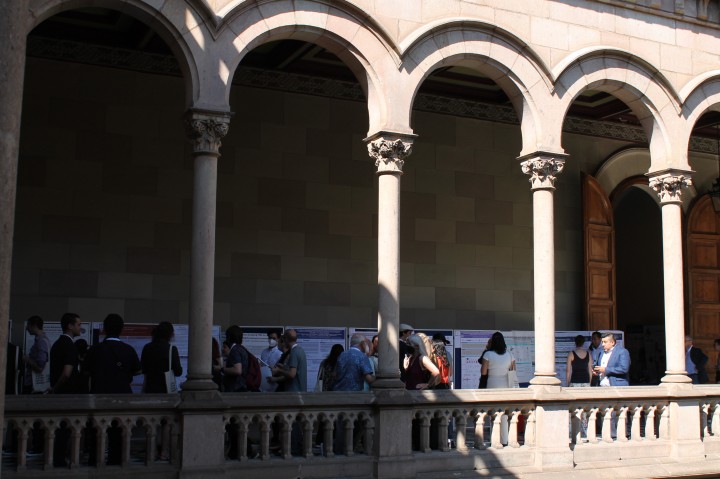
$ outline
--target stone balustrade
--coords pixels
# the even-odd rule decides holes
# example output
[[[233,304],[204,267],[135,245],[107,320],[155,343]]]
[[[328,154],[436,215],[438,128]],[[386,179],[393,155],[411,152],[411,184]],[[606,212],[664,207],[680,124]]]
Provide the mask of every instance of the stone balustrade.
[[[449,472],[543,472],[549,456],[559,462],[552,469],[569,470],[602,462],[610,468],[645,464],[649,461],[665,465],[692,460],[694,468],[717,467],[720,450],[720,387],[693,385],[665,387],[583,388],[537,387],[522,389],[349,393],[208,394],[205,399],[186,393],[180,395],[86,396],[28,396],[7,398],[5,416],[6,444],[2,473],[6,477],[33,477],[60,473],[53,465],[53,449],[61,436],[68,437],[69,470],[95,477],[134,473],[143,475],[205,477],[209,474],[242,471],[244,477],[266,478],[271,471],[274,477],[438,477]],[[104,461],[113,429],[120,440],[119,462],[109,466]],[[169,460],[155,460],[162,440]],[[383,471],[384,459],[402,468]]]

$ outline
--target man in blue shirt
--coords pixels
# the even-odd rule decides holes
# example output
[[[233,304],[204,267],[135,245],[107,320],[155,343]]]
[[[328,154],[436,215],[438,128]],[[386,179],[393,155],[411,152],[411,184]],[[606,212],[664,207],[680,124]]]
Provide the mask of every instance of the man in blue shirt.
[[[332,389],[334,391],[363,391],[365,381],[372,383],[375,379],[370,361],[367,355],[360,349],[360,345],[365,341],[365,337],[361,333],[356,333],[351,336],[349,349],[340,354],[337,361],[336,370],[336,380]]]

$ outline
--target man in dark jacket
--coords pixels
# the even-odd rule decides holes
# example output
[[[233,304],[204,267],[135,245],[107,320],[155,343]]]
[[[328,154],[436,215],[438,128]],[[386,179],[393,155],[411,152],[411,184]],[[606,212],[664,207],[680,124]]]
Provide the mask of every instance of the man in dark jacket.
[[[141,373],[141,364],[136,351],[129,345],[119,339],[124,326],[123,318],[116,314],[110,314],[105,319],[103,325],[106,337],[104,341],[93,346],[88,352],[85,362],[91,381],[90,391],[94,394],[127,394],[132,393],[131,384],[134,376]],[[121,464],[122,452],[122,431],[120,427],[112,426],[108,431],[108,451],[107,464]],[[91,452],[90,462],[93,463],[97,460]]]
[[[706,365],[708,361],[708,356],[704,354],[700,348],[694,347],[692,337],[688,335],[685,338],[686,362],[686,370],[688,375],[691,379],[693,384],[704,384],[708,382],[708,375],[706,369]]]

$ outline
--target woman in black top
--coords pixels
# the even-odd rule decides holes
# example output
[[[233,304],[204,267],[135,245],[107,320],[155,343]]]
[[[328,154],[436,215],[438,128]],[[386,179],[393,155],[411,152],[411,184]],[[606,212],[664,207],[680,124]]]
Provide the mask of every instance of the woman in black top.
[[[183,370],[181,365],[178,351],[176,347],[169,344],[174,336],[174,328],[170,322],[164,321],[159,323],[153,332],[153,337],[152,341],[144,346],[141,357],[142,370],[145,377],[143,392],[148,393],[166,393],[167,389],[165,381],[165,372],[169,370],[168,357],[169,359],[169,350],[172,346],[172,369],[176,377],[182,375]]]
[[[567,361],[566,384],[570,387],[581,387],[590,386],[590,379],[592,376],[592,371],[591,356],[587,350],[582,347],[586,341],[584,335],[577,335],[574,340],[576,348],[568,354]]]

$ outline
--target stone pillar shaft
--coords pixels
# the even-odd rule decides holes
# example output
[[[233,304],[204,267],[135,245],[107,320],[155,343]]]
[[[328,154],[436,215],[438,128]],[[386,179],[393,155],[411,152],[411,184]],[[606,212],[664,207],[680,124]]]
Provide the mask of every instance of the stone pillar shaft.
[[[555,364],[555,272],[554,249],[554,200],[553,196],[555,176],[563,171],[566,154],[552,154],[539,152],[520,158],[523,173],[529,174],[533,192],[533,237],[534,259],[534,321],[535,343],[535,372],[530,384],[537,385],[561,385],[560,380],[556,377]]]
[[[406,136],[401,139],[396,135],[382,133],[367,139],[370,157],[375,158],[379,176],[378,221],[378,348],[379,364],[374,388],[402,388],[398,366],[399,351],[398,345],[400,317],[399,306],[399,277],[400,259],[399,252],[400,230],[400,179],[405,158],[411,153],[412,139]]]
[[[681,189],[692,184],[687,172],[673,171],[666,171],[650,179],[649,186],[658,192],[661,201],[662,211],[663,249],[664,300],[665,316],[666,358],[666,375],[660,380],[664,383],[690,383],[691,379],[686,375],[684,339],[685,333],[683,265],[682,214]]]
[[[28,32],[26,28],[29,10],[27,0],[0,2],[0,29],[3,47],[0,51],[0,240],[0,359],[0,423],[3,421],[5,398],[6,351],[8,338],[8,330],[11,274],[17,177],[26,50],[26,40]]]
[[[212,381],[211,351],[214,295],[215,236],[217,185],[217,165],[221,140],[228,131],[229,114],[214,114],[193,112],[188,121],[188,136],[194,141],[194,185],[193,192],[191,266],[189,325],[189,350],[187,382],[183,386],[183,390],[212,390],[217,388]]]

